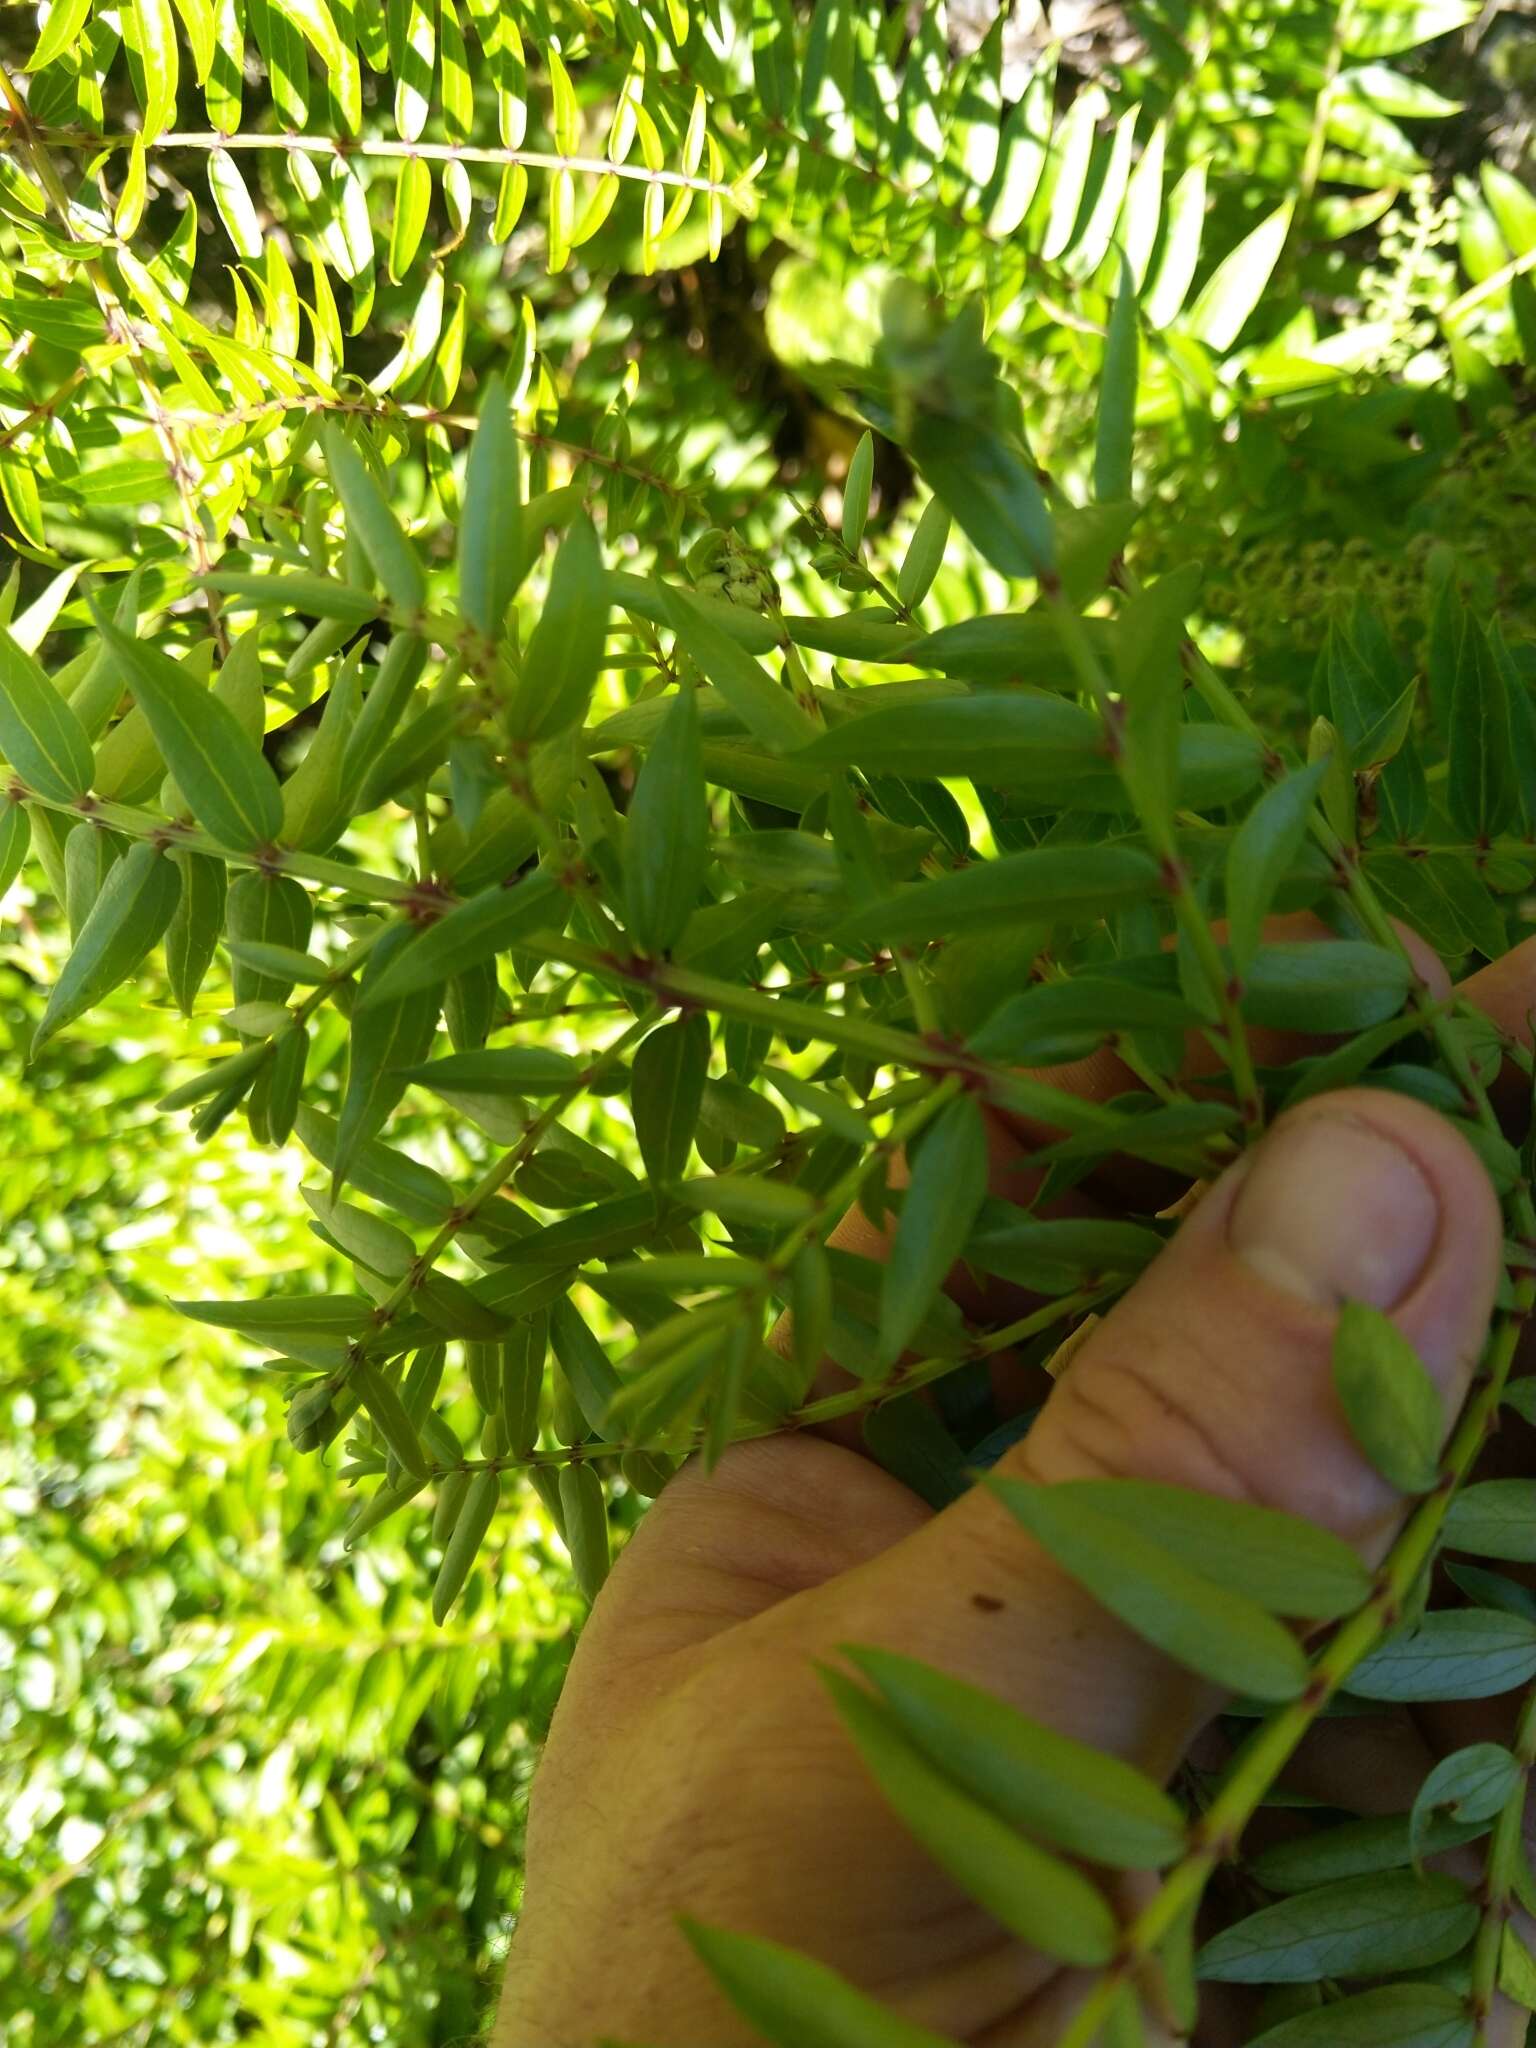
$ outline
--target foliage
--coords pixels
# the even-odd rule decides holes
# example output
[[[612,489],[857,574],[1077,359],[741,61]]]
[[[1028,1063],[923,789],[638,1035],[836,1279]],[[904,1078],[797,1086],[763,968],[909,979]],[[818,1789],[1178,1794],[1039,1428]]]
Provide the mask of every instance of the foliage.
[[[30,1899],[9,1977],[107,2039],[162,2024],[159,2006],[42,1950],[56,1873],[128,1802],[137,1891],[175,1907],[190,1842],[216,1839],[207,1935],[166,1964],[193,2037],[336,2038],[335,1999],[446,2039],[472,2023],[435,1940],[446,1920],[474,1962],[501,1907],[493,1853],[516,1836],[521,1749],[569,1646],[534,1543],[552,1524],[590,1597],[624,1528],[686,1453],[833,1415],[864,1414],[872,1453],[940,1501],[987,1462],[991,1352],[1047,1358],[1157,1252],[1166,1218],[1079,1227],[985,1198],[982,1105],[1046,1129],[1044,1205],[1119,1154],[1198,1180],[1223,1166],[1291,1099],[1356,1078],[1415,1094],[1458,1118],[1530,1241],[1529,1161],[1502,1137],[1486,1087],[1509,1045],[1411,974],[1394,914],[1458,969],[1518,939],[1536,864],[1536,674],[1523,521],[1536,198],[1493,156],[1465,163],[1451,120],[1480,91],[1467,0],[1140,10],[1108,56],[1010,16],[984,33],[855,0],[475,5],[56,0],[3,73],[13,149],[0,165],[0,482],[16,561],[0,634],[1,871],[46,893],[73,943],[29,1032],[37,1099],[121,1102],[137,1033],[187,1065],[151,1123],[157,1146],[251,1175],[259,1283],[162,1208],[162,1251],[133,1250],[142,1318],[96,1353],[98,1280],[72,1274],[83,1357],[47,1338],[46,1466],[92,1501],[83,1529],[44,1513],[10,1627],[28,1673],[7,1739],[48,1760],[33,1800],[76,1823]],[[1421,1498],[1373,1596],[1350,1555],[1299,1526],[1157,1487],[998,1487],[1007,1507],[1114,1611],[1262,1718],[1187,1836],[1155,1788],[1075,1757],[1099,1860],[1168,1873],[1123,1931],[1008,1759],[1043,1753],[1033,1731],[879,1663],[835,1686],[851,1739],[911,1827],[998,1916],[1088,1966],[1125,1951],[1188,1976],[1195,1903],[1297,1740],[1331,1701],[1477,1697],[1536,1676],[1536,1623],[1465,1572],[1470,1606],[1419,1613],[1412,1598],[1441,1542],[1505,1558],[1523,1503],[1457,1491],[1505,1390],[1532,1278],[1515,1259],[1480,1385],[1442,1452],[1416,1359],[1363,1311],[1340,1338],[1338,1386],[1363,1449]],[[1259,1908],[1201,1951],[1206,1976],[1317,1985],[1445,1962],[1449,1974],[1329,2003],[1330,2038],[1459,2038],[1513,1964],[1503,1950],[1533,1707],[1509,1753],[1466,1761],[1376,1866]],[[694,1933],[755,2024],[794,2041],[798,2001],[865,2041],[873,2009],[782,1952]],[[184,1266],[189,1358],[231,1330],[268,1373],[227,1412],[169,1410],[149,1365]],[[1042,1304],[1005,1332],[973,1330],[940,1289],[955,1257],[1038,1290]],[[1426,1828],[1452,1806],[1489,1838],[1484,1892],[1410,1872]],[[1140,1088],[1094,1105],[1031,1073],[1109,1044]],[[852,1201],[896,1215],[896,1255],[883,1270],[823,1242]],[[124,1502],[96,1415],[127,1399],[157,1420]],[[1138,2009],[1110,1970],[1062,2039],[1140,2038]],[[53,1590],[89,1569],[88,1628],[129,1658],[99,1681]],[[90,1539],[97,1513],[150,1559],[117,1601]],[[135,1737],[65,1793],[59,1761],[126,1721]],[[125,1940],[125,1899],[100,1886],[77,1908],[93,1941]],[[1255,1053],[1270,1028],[1338,1041],[1281,1067]],[[1269,913],[1310,907],[1332,938],[1266,938]],[[343,1534],[313,1456],[336,1444],[351,1509]],[[281,1723],[280,1767],[222,1775]],[[134,1644],[170,1621],[177,1650],[139,1671]],[[343,1924],[322,1865],[367,1902]],[[99,1203],[144,1201],[120,1162]],[[789,1356],[764,1341],[784,1306],[797,1318]],[[813,1396],[824,1350],[851,1381]],[[1305,1653],[1290,1621],[1334,1622]],[[1186,1041],[1216,1062],[1192,1088]]]
[[[296,1225],[293,1171],[227,1133],[200,1149],[166,1128],[152,1106],[181,1027],[134,1004],[52,1048],[24,1085],[8,1077],[0,1094],[5,1150],[5,1443],[0,1455],[0,1665],[6,1673],[0,1740],[6,1819],[0,1842],[0,2003],[8,2042],[230,2042],[258,2029],[271,2042],[446,2039],[470,2033],[495,1974],[515,1894],[530,1729],[542,1731],[569,1646],[572,1606],[546,1532],[515,1497],[500,1528],[501,1567],[450,1629],[435,1630],[422,1591],[422,1530],[348,1554],[335,1541],[346,1493],[326,1462],[282,1459],[280,1390],[215,1332],[201,1332],[158,1304],[189,1264],[233,1287],[255,1262],[298,1277],[315,1268],[317,1247]],[[33,934],[0,980],[10,1070],[39,1015],[34,984],[63,951]],[[238,1212],[219,1198],[224,1176],[239,1188]]]

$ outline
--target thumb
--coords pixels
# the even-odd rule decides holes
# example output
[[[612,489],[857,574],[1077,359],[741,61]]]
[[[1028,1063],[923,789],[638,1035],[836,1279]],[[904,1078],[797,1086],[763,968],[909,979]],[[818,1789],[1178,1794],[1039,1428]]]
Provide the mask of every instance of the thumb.
[[[1168,1247],[1077,1352],[1030,1433],[998,1467],[1003,1474],[1046,1482],[1110,1475],[1177,1484],[1310,1517],[1356,1545],[1370,1563],[1384,1554],[1406,1504],[1355,1447],[1332,1386],[1331,1345],[1338,1306],[1357,1298],[1391,1312],[1443,1392],[1447,1429],[1466,1392],[1494,1301],[1502,1241],[1500,1213],[1483,1166],[1453,1127],[1416,1101],[1360,1088],[1310,1102],[1287,1116],[1212,1187]],[[980,1487],[826,1591],[848,1639],[903,1650],[999,1692],[1036,1718],[1165,1773],[1219,1697],[1117,1621],[1031,1541],[988,1488]]]

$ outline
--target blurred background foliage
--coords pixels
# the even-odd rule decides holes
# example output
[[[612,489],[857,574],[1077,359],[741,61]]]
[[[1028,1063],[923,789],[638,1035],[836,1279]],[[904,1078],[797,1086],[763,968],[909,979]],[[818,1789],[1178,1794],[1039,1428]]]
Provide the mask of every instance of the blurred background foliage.
[[[80,579],[141,570],[140,608],[193,619],[192,571],[297,556],[330,509],[308,453],[326,415],[366,417],[420,547],[446,554],[483,378],[507,373],[536,491],[575,479],[629,557],[675,571],[703,531],[722,525],[761,547],[800,610],[834,610],[870,573],[826,541],[860,425],[846,367],[868,355],[885,284],[900,276],[949,301],[980,296],[1038,463],[1074,482],[1085,465],[1118,241],[1137,275],[1151,332],[1138,409],[1149,501],[1128,551],[1146,574],[1203,559],[1206,644],[1218,661],[1282,679],[1361,592],[1412,646],[1428,577],[1534,627],[1529,515],[1536,460],[1524,366],[1536,357],[1536,38],[1525,10],[1462,0],[1178,0],[889,6],[857,0],[386,0],[61,0],[0,9],[0,533],[14,566],[3,604],[21,644],[67,659],[90,631]],[[160,1306],[167,1294],[237,1295],[251,1271],[325,1287],[332,1257],[306,1225],[297,1155],[258,1152],[230,1125],[200,1148],[152,1108],[190,1035],[159,988],[126,990],[22,1076],[21,1055],[67,943],[49,878],[30,865],[5,900],[0,1028],[0,2027],[8,2044],[457,2042],[477,2030],[516,1908],[523,1790],[581,1611],[533,1495],[509,1494],[488,1557],[446,1630],[431,1627],[422,1521],[346,1552],[334,1465],[287,1454],[278,1387],[240,1347]],[[879,444],[869,557],[892,581],[921,508],[903,456]],[[956,550],[933,588],[934,624],[1001,604],[1005,586]],[[641,636],[604,685],[614,710],[660,684]],[[302,731],[318,670],[292,663],[270,750]],[[424,1111],[399,1134],[421,1157],[463,1141]],[[629,1129],[596,1104],[589,1136],[629,1160]]]

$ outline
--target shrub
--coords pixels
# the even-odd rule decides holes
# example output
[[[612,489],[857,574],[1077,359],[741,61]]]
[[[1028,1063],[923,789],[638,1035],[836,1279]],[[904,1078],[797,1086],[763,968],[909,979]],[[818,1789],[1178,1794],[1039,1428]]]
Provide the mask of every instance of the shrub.
[[[17,557],[0,638],[1,870],[35,862],[74,939],[32,1035],[33,1058],[93,1013],[175,1002],[189,1071],[159,1105],[202,1143],[240,1117],[254,1142],[306,1154],[311,1231],[351,1281],[181,1302],[185,1315],[245,1338],[285,1380],[292,1457],[343,1445],[354,1546],[397,1515],[432,1533],[436,1619],[453,1613],[513,1484],[532,1485],[590,1596],[609,1565],[606,1499],[651,1498],[685,1454],[837,1414],[862,1414],[872,1453],[937,1503],[965,1484],[995,1431],[984,1362],[1004,1342],[1042,1359],[1126,1286],[1170,1228],[1149,1208],[1106,1236],[983,1199],[982,1104],[1049,1126],[1047,1199],[1124,1155],[1198,1181],[1231,1160],[1287,1101],[1354,1079],[1419,1095],[1457,1120],[1489,1166],[1518,1246],[1533,1234],[1528,1155],[1505,1139],[1486,1092],[1499,1063],[1531,1057],[1413,974],[1394,916],[1459,968],[1517,940],[1536,859],[1536,738],[1521,497],[1536,201],[1492,160],[1461,185],[1409,140],[1458,111],[1413,51],[1471,18],[1464,3],[1214,11],[1178,41],[1155,9],[1121,52],[1080,51],[1081,76],[1002,19],[957,62],[941,18],[846,4],[565,8],[256,6],[54,3],[8,97],[14,150],[0,168],[0,479]],[[1260,1725],[1126,1941],[1187,1970],[1195,1899],[1314,1715],[1392,1661],[1460,1486],[1498,1404],[1530,1408],[1510,1365],[1533,1283],[1515,1259],[1484,1373],[1441,1462],[1413,1396],[1422,1370],[1377,1320],[1351,1320],[1339,1361],[1362,1442],[1421,1499],[1375,1592],[1341,1553],[1314,1561],[1331,1594],[1297,1590],[1307,1538],[1273,1523],[1244,1533],[1289,1584],[1268,1605],[1335,1623],[1309,1665],[1256,1598],[1221,1642],[1186,1615],[1184,1654],[1259,1701]],[[1514,1846],[1524,1767],[1498,1781],[1487,1882],[1446,1987],[1393,1994],[1448,2024],[1517,1974],[1502,1913],[1532,1883]],[[1483,1650],[1435,1679],[1475,1695],[1536,1674],[1536,1628],[1485,1574]],[[1004,1333],[972,1330],[940,1290],[955,1259],[1033,1286],[1045,1304]],[[1092,1106],[1035,1072],[1108,1044],[1140,1085]],[[897,1214],[897,1258],[881,1271],[823,1243],[850,1203]],[[1184,1548],[1140,1493],[1118,1505],[1149,1583]],[[1065,2039],[1140,2026],[1111,1971]],[[1329,1049],[1265,1065],[1254,1031],[1321,1032]],[[1275,941],[1265,918],[1306,909],[1332,932]],[[811,1398],[824,1350],[853,1377],[848,1392]],[[791,1356],[763,1342],[781,1307],[796,1312]],[[1080,1564],[1070,1512],[1040,1538]],[[1233,1532],[1209,1502],[1201,1542]],[[1396,1874],[1363,1891],[1394,1911]],[[1191,1084],[1188,1040],[1216,1063]]]

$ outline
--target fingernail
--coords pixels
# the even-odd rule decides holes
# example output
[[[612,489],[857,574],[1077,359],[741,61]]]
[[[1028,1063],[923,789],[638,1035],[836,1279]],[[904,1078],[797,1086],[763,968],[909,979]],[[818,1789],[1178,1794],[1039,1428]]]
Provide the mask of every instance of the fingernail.
[[[1333,1307],[1350,1298],[1385,1309],[1394,1306],[1416,1281],[1432,1251],[1439,1229],[1439,1200],[1413,1158],[1375,1127],[1344,1116],[1313,1114],[1284,1126],[1263,1142],[1239,1193],[1228,1224],[1228,1240],[1235,1253],[1270,1285],[1312,1303]]]

